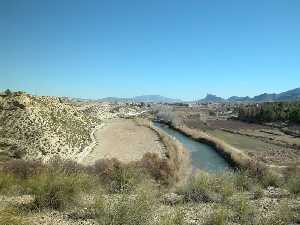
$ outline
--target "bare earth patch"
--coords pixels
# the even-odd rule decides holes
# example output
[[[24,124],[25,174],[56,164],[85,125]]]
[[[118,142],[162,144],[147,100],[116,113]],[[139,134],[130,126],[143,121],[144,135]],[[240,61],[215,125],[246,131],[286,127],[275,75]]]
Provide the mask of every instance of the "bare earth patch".
[[[126,163],[138,160],[142,158],[145,153],[149,152],[156,153],[163,158],[164,152],[164,146],[160,141],[158,135],[154,131],[149,128],[142,126],[137,125],[133,120],[119,119],[107,121],[104,127],[100,129],[95,132],[95,138],[97,143],[93,151],[82,160],[82,163],[86,165],[91,165],[96,161],[100,159],[107,158],[116,158],[122,162]]]

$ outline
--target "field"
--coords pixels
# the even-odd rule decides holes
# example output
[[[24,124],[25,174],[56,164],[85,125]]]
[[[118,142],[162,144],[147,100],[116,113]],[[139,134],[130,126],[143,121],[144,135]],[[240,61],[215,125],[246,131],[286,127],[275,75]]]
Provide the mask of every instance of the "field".
[[[177,107],[169,108],[170,113],[169,117],[173,119],[177,125],[183,124],[189,128],[205,132],[244,152],[252,158],[270,165],[281,166],[300,165],[300,138],[286,132],[283,128],[273,126],[242,122],[231,118],[233,114],[227,113],[224,106],[218,108],[216,105],[208,107]],[[299,127],[293,124],[289,129],[297,130]],[[230,108],[226,110],[232,111]],[[219,114],[220,116],[215,116]]]

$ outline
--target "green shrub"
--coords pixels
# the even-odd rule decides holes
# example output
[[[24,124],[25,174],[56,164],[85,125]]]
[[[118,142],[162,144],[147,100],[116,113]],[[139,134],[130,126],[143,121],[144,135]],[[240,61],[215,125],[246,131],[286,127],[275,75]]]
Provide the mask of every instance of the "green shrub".
[[[128,193],[134,190],[137,185],[142,182],[145,178],[145,174],[137,168],[131,165],[125,165],[115,159],[104,159],[96,162],[94,166],[94,171],[99,177],[105,185],[109,192],[114,193],[121,193],[125,192]]]
[[[265,169],[258,178],[263,186],[266,187],[272,186],[273,187],[280,187],[282,184],[282,180],[279,176],[279,175],[274,172],[271,171],[267,169]]]
[[[172,213],[170,213],[166,215],[163,215],[160,220],[159,225],[182,225],[184,224],[184,220],[185,214],[183,211],[184,210],[177,209]]]
[[[234,182],[235,186],[237,189],[238,190],[244,192],[242,191],[247,191],[251,190],[251,189],[255,183],[254,179],[252,179],[249,172],[244,170],[240,170],[240,171],[235,172],[233,176],[234,176]]]
[[[30,224],[29,221],[26,220],[17,209],[13,208],[6,208],[1,210],[0,211],[0,225],[28,225]]]
[[[134,195],[130,195],[123,193],[116,199],[104,199],[103,196],[98,199],[95,206],[96,215],[97,221],[103,225],[146,225],[151,223],[152,217],[152,212],[155,206],[155,201],[152,193],[146,190],[141,189],[137,191]]]
[[[287,187],[290,192],[290,193],[298,195],[300,194],[300,176],[296,176],[298,177],[292,177],[288,179],[287,183]]]
[[[180,195],[181,194],[184,195],[184,200],[187,202],[191,201],[194,202],[208,202],[211,200],[209,195],[211,191],[210,188],[211,188],[209,184],[209,178],[208,176],[203,174],[203,175],[195,177],[192,178],[188,184],[187,184],[178,191]]]
[[[183,194],[186,201],[204,202],[224,201],[234,193],[234,184],[232,180],[232,174],[227,173],[214,175],[210,174],[210,175],[202,173],[191,179],[189,183],[179,190],[179,194]]]
[[[252,189],[253,193],[253,198],[255,199],[259,199],[263,197],[264,196],[264,192],[261,186],[259,185],[257,185]]]
[[[7,194],[12,192],[13,187],[17,186],[19,182],[18,181],[16,177],[10,174],[4,173],[5,172],[0,172],[0,193]]]
[[[206,220],[205,223],[205,225],[226,225],[230,223],[230,214],[229,210],[221,206],[219,206],[214,209],[214,210]]]
[[[33,207],[38,209],[47,208],[58,210],[64,209],[67,206],[75,202],[76,198],[80,192],[86,190],[89,186],[89,182],[88,177],[80,175],[69,175],[53,173],[45,173],[38,176],[33,177],[28,180],[27,185],[30,195],[31,193],[34,197]]]
[[[247,199],[241,196],[236,196],[232,201],[231,203],[233,212],[234,212],[234,220],[237,222],[241,224],[247,224],[251,225],[255,223],[256,221],[256,212],[254,208]]]

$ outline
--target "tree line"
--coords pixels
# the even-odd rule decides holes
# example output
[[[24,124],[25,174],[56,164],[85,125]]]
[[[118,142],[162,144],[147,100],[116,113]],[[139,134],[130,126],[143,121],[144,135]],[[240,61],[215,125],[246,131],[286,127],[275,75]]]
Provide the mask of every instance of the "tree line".
[[[260,123],[267,122],[289,122],[300,123],[300,103],[298,102],[289,103],[287,102],[274,102],[270,103],[263,103],[259,104],[243,105],[239,106],[238,111],[238,118],[241,120],[249,122],[256,122]]]

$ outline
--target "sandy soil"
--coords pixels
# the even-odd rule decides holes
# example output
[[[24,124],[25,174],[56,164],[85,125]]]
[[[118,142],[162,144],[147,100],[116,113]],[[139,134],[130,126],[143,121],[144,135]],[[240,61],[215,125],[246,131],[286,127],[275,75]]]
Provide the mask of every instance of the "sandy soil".
[[[141,159],[144,154],[148,152],[156,153],[163,157],[164,147],[160,141],[158,135],[152,130],[146,127],[142,126],[138,126],[135,122],[131,120],[121,119],[117,119],[108,121],[103,128],[96,131],[95,134],[95,138],[97,143],[93,150],[81,162],[86,165],[91,165],[96,161],[100,159],[107,158],[116,158],[125,163]]]

